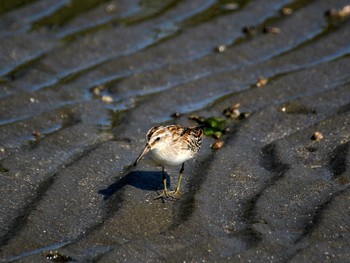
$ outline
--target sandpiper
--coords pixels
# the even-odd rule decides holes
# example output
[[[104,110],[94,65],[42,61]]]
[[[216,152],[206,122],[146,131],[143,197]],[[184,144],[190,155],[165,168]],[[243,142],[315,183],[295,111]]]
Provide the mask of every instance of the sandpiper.
[[[146,135],[147,142],[145,148],[136,160],[133,166],[136,166],[140,159],[149,152],[151,152],[152,158],[157,162],[162,165],[163,178],[164,190],[156,199],[163,197],[172,197],[177,199],[181,196],[180,186],[184,170],[184,163],[188,160],[196,156],[200,150],[202,137],[203,137],[203,131],[201,127],[186,127],[178,125],[170,125],[166,126],[156,126],[151,128]],[[182,164],[178,183],[174,191],[167,191],[166,176],[164,170],[165,165],[175,166]]]

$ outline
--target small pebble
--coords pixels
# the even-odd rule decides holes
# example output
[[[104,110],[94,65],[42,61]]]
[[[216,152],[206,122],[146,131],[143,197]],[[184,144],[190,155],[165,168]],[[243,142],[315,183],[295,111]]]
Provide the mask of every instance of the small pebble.
[[[341,17],[345,17],[350,16],[350,5],[346,5],[348,6],[344,6],[343,9],[342,8],[339,12],[339,16]]]
[[[281,31],[278,27],[266,26],[263,28],[263,32],[266,33],[279,34]]]
[[[240,103],[237,103],[229,107],[224,109],[223,112],[223,113],[226,117],[236,119],[240,115],[239,106],[240,108]]]
[[[112,4],[110,4],[105,8],[107,9],[105,9],[107,13],[112,13],[116,11],[117,9],[116,5]]]
[[[72,261],[72,258],[68,256],[62,254],[57,251],[50,251],[45,254],[46,259],[50,260],[54,262],[62,262],[60,263]]]
[[[285,104],[278,109],[280,111],[287,114],[315,114],[316,112],[316,110],[312,108],[310,108],[298,102],[289,102]]]
[[[239,103],[237,103],[232,106],[230,107],[233,109],[237,109],[242,105]]]
[[[238,119],[238,120],[242,120],[247,118],[252,114],[249,112],[243,112],[239,114]]]
[[[345,6],[341,9],[340,10],[334,9],[330,9],[325,12],[325,16],[331,18],[341,18],[339,19],[345,18],[350,16],[350,5],[346,5],[348,6]]]
[[[229,3],[222,6],[223,11],[224,10],[229,11],[233,11],[238,9],[239,7],[240,6],[236,3]]]
[[[233,105],[224,109],[223,113],[228,112],[226,111],[231,112],[234,110],[239,108],[240,107],[240,103],[237,103]]]
[[[224,52],[226,50],[226,46],[224,45],[220,45],[216,47],[215,50],[220,53]]]
[[[31,104],[32,103],[39,103],[39,100],[32,97],[30,99]]]
[[[257,82],[255,85],[257,85],[255,86],[260,88],[263,87],[268,83],[268,79],[263,77],[261,77]]]
[[[224,145],[224,141],[220,140],[218,140],[214,142],[211,146],[212,149],[219,149],[223,147]]]
[[[324,137],[322,133],[318,131],[316,131],[311,137],[311,139],[315,141],[319,141],[323,139]]]
[[[231,128],[230,127],[226,127],[223,132],[225,134],[230,133],[231,132]]]
[[[105,90],[107,88],[102,84],[97,86],[96,86],[90,90],[92,91],[91,92],[95,95],[100,95],[101,91]]]
[[[41,137],[41,133],[38,131],[33,131],[32,134],[36,139],[39,139]]]
[[[172,118],[178,118],[184,115],[178,112],[176,112],[171,115]]]
[[[280,14],[286,15],[290,15],[294,12],[293,11],[291,8],[285,7],[283,8],[282,8],[280,12],[282,13]]]
[[[99,95],[100,94],[100,90],[101,90],[99,86],[95,87],[90,91],[95,95]]]
[[[234,118],[232,119],[237,119],[240,114],[241,114],[239,110],[240,109],[235,109],[230,112],[226,112],[225,115],[227,117]]]
[[[330,9],[326,11],[325,12],[325,16],[331,18],[337,17],[338,15],[338,11],[335,9]]]
[[[101,97],[101,100],[106,103],[112,103],[113,102],[113,98],[111,96],[105,95]]]

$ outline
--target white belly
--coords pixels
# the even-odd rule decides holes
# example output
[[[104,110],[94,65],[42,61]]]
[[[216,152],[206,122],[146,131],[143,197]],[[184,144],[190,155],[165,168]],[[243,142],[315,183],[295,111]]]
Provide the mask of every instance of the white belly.
[[[152,158],[157,162],[163,165],[167,165],[174,166],[179,165],[192,158],[193,156],[193,152],[189,150],[184,151],[183,149],[180,153],[170,148],[167,148],[167,150],[161,149],[152,149],[151,152]]]

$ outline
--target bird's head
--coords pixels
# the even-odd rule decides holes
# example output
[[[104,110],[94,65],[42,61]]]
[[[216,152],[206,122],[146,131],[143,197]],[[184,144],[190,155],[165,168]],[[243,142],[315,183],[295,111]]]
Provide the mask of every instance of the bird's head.
[[[150,151],[154,149],[160,148],[164,146],[164,141],[168,138],[170,138],[171,134],[162,126],[156,126],[151,128],[148,132],[146,136],[147,142],[145,147],[141,154],[139,156],[134,163],[135,167],[139,161],[144,156]]]

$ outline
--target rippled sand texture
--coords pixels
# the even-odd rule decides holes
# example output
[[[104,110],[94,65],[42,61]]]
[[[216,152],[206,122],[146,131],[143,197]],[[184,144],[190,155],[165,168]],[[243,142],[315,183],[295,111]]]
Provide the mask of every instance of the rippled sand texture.
[[[350,3],[345,0],[261,0],[257,1],[171,0],[158,1],[142,0],[97,1],[12,0],[0,4],[0,210],[0,260],[7,262],[49,262],[46,258],[56,251],[62,262],[71,259],[80,262],[249,262],[347,262],[350,257],[350,150],[350,18],[329,19],[323,14],[331,8],[340,9]],[[225,144],[219,151],[209,148],[216,139],[206,136],[199,157],[187,163],[182,188],[184,195],[180,201],[152,200],[162,188],[160,167],[147,157],[135,169],[130,166],[144,147],[146,131],[153,125],[168,124],[196,125],[189,117],[194,114],[205,117],[222,116],[223,109],[238,103],[242,112],[252,113],[248,118],[241,120],[227,119],[228,132],[221,138]],[[177,180],[179,167],[166,167],[172,189]],[[255,34],[248,35],[241,30],[248,25],[255,26]],[[265,26],[277,27],[280,31],[275,33],[262,33]],[[312,141],[311,136],[317,131],[324,135],[322,139]],[[279,11],[284,7],[291,8],[292,14],[284,15]],[[261,77],[269,81],[262,87],[255,86]],[[172,117],[172,113],[182,113],[179,118]]]

